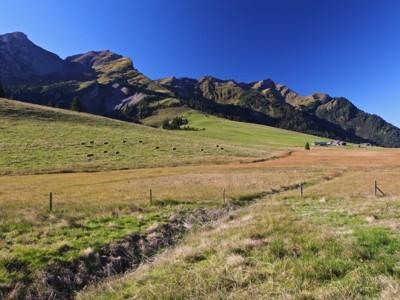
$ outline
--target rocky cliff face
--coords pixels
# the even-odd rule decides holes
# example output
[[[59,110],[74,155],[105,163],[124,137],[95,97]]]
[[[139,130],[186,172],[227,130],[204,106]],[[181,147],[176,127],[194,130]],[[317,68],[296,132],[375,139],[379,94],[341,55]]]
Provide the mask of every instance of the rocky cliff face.
[[[85,110],[89,112],[137,122],[163,108],[174,106],[188,106],[215,115],[240,121],[259,123],[348,141],[359,142],[367,141],[383,146],[400,147],[400,129],[386,122],[382,118],[361,111],[345,98],[331,96],[321,93],[305,96],[301,96],[285,85],[278,84],[270,79],[247,83],[239,83],[233,80],[223,80],[208,76],[197,79],[172,77],[159,80],[152,80],[138,71],[130,59],[109,51],[93,51],[68,57],[64,60],[56,55],[37,46],[29,40],[24,33],[0,34],[0,80],[6,88],[6,93],[12,98],[40,104],[69,108],[74,97],[79,97]]]

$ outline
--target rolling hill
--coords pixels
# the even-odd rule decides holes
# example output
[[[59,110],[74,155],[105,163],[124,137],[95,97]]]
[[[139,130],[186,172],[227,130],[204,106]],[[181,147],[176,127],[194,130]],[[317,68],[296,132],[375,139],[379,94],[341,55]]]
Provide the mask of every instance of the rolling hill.
[[[317,137],[265,126],[231,121],[211,116],[188,109],[173,112],[173,114],[183,114],[188,117],[190,126],[196,130],[183,130],[169,131],[88,114],[24,103],[12,100],[0,99],[0,149],[2,153],[0,160],[0,174],[93,171],[115,169],[123,169],[203,163],[216,163],[231,160],[247,160],[260,157],[265,158],[292,147],[303,147],[305,142],[317,139]]]

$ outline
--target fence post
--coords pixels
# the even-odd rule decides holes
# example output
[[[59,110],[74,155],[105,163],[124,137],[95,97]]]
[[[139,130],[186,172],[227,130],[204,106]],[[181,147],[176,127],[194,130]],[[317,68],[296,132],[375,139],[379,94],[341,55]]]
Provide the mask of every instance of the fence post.
[[[225,191],[225,187],[223,190],[222,197],[224,206],[226,204]]]
[[[300,183],[300,194],[302,198],[303,196],[303,183]]]
[[[53,208],[53,199],[52,192],[50,192],[49,195],[49,211],[51,212]]]
[[[149,196],[150,204],[154,203],[153,202],[153,201],[152,197],[153,199],[152,194],[152,190],[151,188],[149,192]]]
[[[376,180],[375,179],[374,186],[374,193],[375,197],[378,197],[378,193],[379,191],[380,195],[384,197],[385,195],[385,193],[379,188]]]

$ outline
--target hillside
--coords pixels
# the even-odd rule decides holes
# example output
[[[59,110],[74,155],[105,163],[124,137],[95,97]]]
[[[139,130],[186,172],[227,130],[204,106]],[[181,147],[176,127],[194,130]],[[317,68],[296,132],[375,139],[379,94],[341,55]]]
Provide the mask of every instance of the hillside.
[[[248,160],[254,158],[265,158],[291,147],[303,147],[306,141],[310,142],[318,138],[284,130],[258,125],[235,122],[206,115],[188,110],[184,114],[189,114],[190,126],[202,130],[188,131],[168,131],[87,114],[29,104],[0,98],[0,150],[2,154],[0,158],[0,173],[24,173],[90,171],[114,169],[123,169],[172,165],[220,162],[231,160]],[[215,145],[222,145],[218,149]]]
[[[389,147],[400,147],[400,129],[388,123],[378,116],[369,114],[359,109],[344,97],[333,97],[319,92],[309,96],[301,96],[286,86],[276,83],[270,79],[247,83],[239,83],[232,80],[223,80],[209,76],[198,79],[182,78],[168,78],[160,80],[160,84],[173,91],[182,102],[194,108],[228,118],[248,122],[259,123],[333,138],[356,142],[371,142],[378,145]]]
[[[355,142],[368,142],[387,147],[400,147],[400,129],[388,123],[378,116],[364,112],[352,104],[348,99],[341,97],[334,97],[321,93],[305,96],[301,96],[286,86],[275,82],[270,79],[247,83],[242,83],[231,80],[223,80],[209,76],[197,79],[172,77],[159,80],[152,80],[135,68],[131,59],[107,50],[89,52],[70,56],[64,59],[32,43],[25,34],[17,32],[0,36],[0,81],[5,86],[6,94],[11,98],[38,104],[69,109],[74,98],[78,98],[84,111],[95,114],[139,123],[165,109],[188,107],[206,113],[229,119],[272,126],[315,135]]]

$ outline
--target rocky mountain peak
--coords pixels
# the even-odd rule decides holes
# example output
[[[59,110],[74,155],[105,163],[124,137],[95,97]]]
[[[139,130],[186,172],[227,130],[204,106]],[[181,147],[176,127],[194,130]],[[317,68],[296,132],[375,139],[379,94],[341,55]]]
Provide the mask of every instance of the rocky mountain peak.
[[[123,58],[121,55],[114,53],[109,50],[103,50],[101,51],[90,51],[86,53],[74,55],[66,58],[66,61],[78,63],[87,67],[93,68],[99,65],[102,65]]]
[[[271,88],[274,88],[275,86],[275,82],[270,79],[266,79],[262,80],[252,83],[252,88],[260,91]]]
[[[317,92],[318,93],[314,93],[310,96],[315,100],[323,103],[330,101],[332,98],[331,96],[325,93],[321,93]]]
[[[64,62],[59,56],[43,49],[31,42],[25,34],[20,32],[8,33],[0,36],[0,80],[8,81],[8,80],[17,78],[24,79],[34,76],[44,76],[52,74],[61,74],[65,69]]]
[[[20,42],[30,42],[30,41],[25,33],[21,32],[12,32],[14,33],[9,33],[2,35],[0,35],[0,41],[7,43],[19,41]]]

